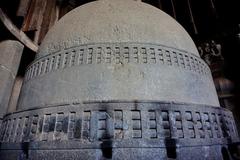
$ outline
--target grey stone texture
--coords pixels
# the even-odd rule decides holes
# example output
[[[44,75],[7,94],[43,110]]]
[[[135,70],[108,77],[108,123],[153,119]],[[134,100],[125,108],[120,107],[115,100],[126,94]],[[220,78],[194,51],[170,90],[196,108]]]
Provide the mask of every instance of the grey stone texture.
[[[92,2],[73,10],[62,18],[48,33],[42,43],[39,50],[36,61],[30,66],[31,78],[23,84],[23,90],[20,98],[19,109],[34,108],[42,106],[70,101],[82,102],[87,101],[140,100],[187,102],[191,103],[204,104],[215,106],[219,106],[219,103],[209,68],[199,57],[197,50],[192,40],[185,30],[172,18],[155,7],[139,2],[124,0],[102,0],[100,1]],[[206,72],[206,77],[197,72]]]
[[[73,10],[61,19],[48,33],[42,43],[36,59],[27,69],[22,88],[16,113],[7,114],[3,121],[0,134],[1,146],[0,159],[58,159],[123,159],[127,160],[134,159],[149,159],[153,160],[162,159],[223,159],[222,150],[228,153],[229,145],[239,141],[233,116],[231,112],[220,107],[209,67],[200,58],[193,42],[185,30],[173,19],[158,9],[140,2],[125,0],[102,0],[89,3]]]
[[[221,148],[233,142],[238,142],[238,136],[232,113],[219,107],[214,107],[202,105],[166,103],[156,102],[100,102],[98,103],[72,104],[63,104],[40,109],[19,112],[9,115],[3,123],[0,138],[2,143],[1,148],[0,158],[7,159],[15,159],[19,156],[28,156],[32,159],[100,159],[108,158],[115,159],[164,159],[171,158],[175,152],[177,159],[206,159],[215,159],[217,160],[222,158]],[[7,153],[12,155],[13,158],[6,157]]]
[[[217,96],[209,68],[200,58],[194,55],[177,49],[173,49],[154,44],[130,43],[106,43],[78,46],[39,58],[31,65],[27,72],[20,97],[19,106],[18,110],[40,107],[47,105],[52,105],[60,103],[71,102],[106,101],[114,101],[118,100],[129,101],[135,100],[136,101],[146,100],[153,101],[163,101],[186,102],[200,104],[206,104],[214,106],[219,106]]]
[[[101,1],[92,2],[79,7],[73,10],[63,17],[58,23],[58,24],[52,27],[41,45],[38,57],[52,53],[61,49],[69,48],[73,46],[77,46],[82,44],[110,42],[111,43],[120,42],[132,42],[149,43],[160,44],[171,47],[190,52],[198,56],[198,52],[191,38],[181,25],[177,23],[174,19],[159,9],[147,4],[130,0],[99,0]]]
[[[24,46],[20,43],[18,41],[8,40],[6,41],[0,42],[0,118],[2,118],[7,112],[7,110],[12,89],[15,79],[18,69],[21,58],[22,53],[23,49]]]

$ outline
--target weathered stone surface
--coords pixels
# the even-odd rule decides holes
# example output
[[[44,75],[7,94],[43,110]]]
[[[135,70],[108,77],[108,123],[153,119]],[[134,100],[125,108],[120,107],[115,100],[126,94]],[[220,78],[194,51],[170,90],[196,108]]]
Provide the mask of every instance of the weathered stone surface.
[[[20,97],[17,112],[5,116],[0,134],[1,146],[0,159],[15,159],[19,157],[31,159],[134,159],[190,159],[222,159],[222,150],[227,154],[229,145],[239,141],[232,113],[220,107],[209,68],[200,58],[193,42],[185,30],[170,17],[157,9],[140,2],[124,0],[101,0],[84,5],[70,12],[48,33],[41,46],[37,57],[27,70]],[[6,155],[11,153],[12,157]]]
[[[203,104],[215,106],[219,106],[219,103],[209,68],[200,58],[196,48],[192,40],[184,29],[172,18],[163,12],[156,8],[146,4],[129,0],[101,0],[84,5],[72,11],[62,18],[49,32],[46,36],[41,45],[35,62],[29,67],[19,103],[19,110],[40,107],[47,105],[69,102],[110,101],[122,100],[127,101],[137,101],[141,100],[185,102],[197,104]]]
[[[157,160],[176,159],[174,158],[168,158],[165,148],[134,148],[136,149],[130,148],[113,148],[112,151],[113,158],[104,157],[101,149],[85,149],[63,150],[29,150],[28,157],[30,157],[29,160],[45,160],[47,156],[48,159],[55,160],[63,159],[63,160],[67,159],[76,160],[108,160],[112,159],[117,160],[131,160],[135,159],[140,160]],[[214,146],[200,147],[199,146],[188,148],[190,147],[182,147],[177,150],[178,159],[189,160],[219,160],[223,159],[221,151],[223,146],[217,145],[212,145]],[[4,150],[2,155],[0,155],[0,159],[9,160],[16,159],[16,154],[23,155],[17,157],[27,157],[22,151],[16,150],[14,151],[16,152]]]
[[[181,25],[177,23],[174,19],[159,9],[147,4],[130,0],[100,0],[95,2],[89,3],[73,10],[66,15],[54,26],[53,26],[40,46],[40,51],[38,57],[52,53],[62,49],[71,48],[72,46],[76,46],[84,44],[100,43],[107,42],[111,43],[120,42],[135,42],[146,43],[161,44],[165,46],[176,48],[190,52],[198,56],[198,52],[191,38]]]
[[[219,106],[217,96],[209,68],[200,58],[192,54],[180,50],[153,44],[133,43],[103,43],[91,45],[76,46],[76,47],[51,54],[38,59],[28,69],[19,103],[19,109],[26,109],[61,103],[72,102],[107,101],[115,101],[119,100],[130,101],[134,100],[137,101],[145,100],[152,101],[185,102],[199,104],[206,104],[214,106]]]
[[[15,78],[21,58],[23,47],[24,46],[20,43],[16,41],[12,41],[8,40],[9,41],[4,41],[0,43],[0,118],[2,118],[4,114],[6,114],[9,101],[9,100],[11,93]]]
[[[4,150],[15,149],[11,153],[19,152],[16,156],[28,156],[32,159],[45,159],[42,157],[53,159],[65,159],[62,157],[77,159],[99,159],[103,158],[122,159],[165,159],[174,156],[179,159],[191,159],[196,155],[200,159],[218,159],[222,157],[220,147],[226,145],[238,141],[238,135],[236,130],[232,113],[219,107],[214,107],[199,105],[178,104],[157,102],[152,103],[148,102],[128,103],[130,102],[106,103],[73,104],[63,104],[42,109],[38,109],[11,114],[3,121],[2,130],[0,137],[2,143],[1,148],[4,151],[0,156],[5,156]],[[184,155],[189,155],[185,158]],[[212,152],[217,154],[210,154]]]

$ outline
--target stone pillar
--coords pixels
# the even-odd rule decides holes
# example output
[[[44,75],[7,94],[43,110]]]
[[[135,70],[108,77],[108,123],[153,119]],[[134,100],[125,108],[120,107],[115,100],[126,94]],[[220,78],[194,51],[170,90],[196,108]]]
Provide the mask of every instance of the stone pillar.
[[[8,107],[9,101],[11,94],[12,89],[14,84],[15,79],[18,69],[21,58],[22,52],[24,47],[20,42],[11,40],[7,40],[0,43],[0,120],[6,114]]]

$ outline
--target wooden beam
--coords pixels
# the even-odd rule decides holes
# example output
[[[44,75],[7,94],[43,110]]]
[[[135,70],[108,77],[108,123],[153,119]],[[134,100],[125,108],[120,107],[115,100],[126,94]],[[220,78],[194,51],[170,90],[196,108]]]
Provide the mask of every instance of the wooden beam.
[[[32,40],[23,32],[16,27],[7,16],[2,10],[0,7],[0,19],[8,30],[21,42],[30,49],[35,52],[37,52],[38,48],[38,45],[34,44]]]
[[[28,11],[31,1],[32,0],[20,0],[20,2],[17,12],[17,14],[15,15],[25,17]]]
[[[192,11],[190,0],[187,0],[187,4],[189,11],[191,22],[193,26],[194,32],[196,34],[198,34],[198,32],[195,22]]]
[[[56,4],[57,1],[55,0],[50,0],[52,1],[47,1],[47,4],[43,15],[43,19],[42,23],[43,22],[41,26],[41,30],[40,30],[38,42],[41,42],[50,28],[51,20],[53,19],[52,16],[52,11],[55,10]]]
[[[217,11],[215,5],[215,1],[214,0],[210,0],[211,8],[212,12],[216,19],[217,17],[218,19]]]
[[[158,8],[162,10],[163,8],[162,4],[162,0],[157,0],[158,4]]]
[[[21,30],[24,31],[29,31],[30,25],[31,20],[33,15],[34,9],[35,3],[36,5],[36,0],[31,0],[31,3],[27,12],[26,17],[25,15],[24,20]]]
[[[48,1],[44,0],[32,0],[32,2],[29,10],[26,17],[25,17],[23,26],[22,27],[22,31],[33,31],[40,30],[43,19],[43,15]]]
[[[175,4],[174,0],[170,0],[171,2],[172,7],[173,17],[176,19],[177,18],[176,13]]]

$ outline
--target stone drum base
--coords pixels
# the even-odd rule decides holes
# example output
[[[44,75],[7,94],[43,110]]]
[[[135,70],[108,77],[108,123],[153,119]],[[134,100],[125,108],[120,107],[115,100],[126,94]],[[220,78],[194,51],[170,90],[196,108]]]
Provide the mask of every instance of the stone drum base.
[[[165,159],[169,158],[178,159],[223,159],[225,155],[229,156],[228,145],[238,141],[238,136],[232,113],[225,109],[218,107],[190,104],[182,104],[162,102],[116,102],[92,102],[65,104],[58,104],[39,109],[28,110],[15,113],[4,117],[1,128],[1,144],[0,159],[41,159],[77,159],[124,159],[128,160],[133,159]]]

